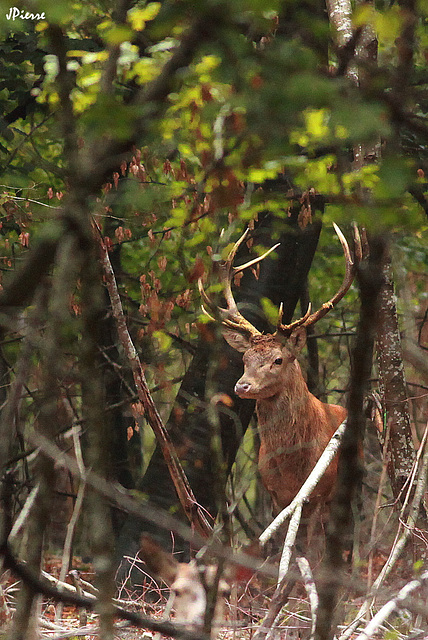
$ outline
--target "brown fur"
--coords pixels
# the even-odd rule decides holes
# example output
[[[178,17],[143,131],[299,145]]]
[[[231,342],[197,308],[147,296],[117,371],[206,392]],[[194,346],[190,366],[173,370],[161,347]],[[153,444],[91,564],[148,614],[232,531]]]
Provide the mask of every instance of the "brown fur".
[[[292,334],[287,342],[273,335],[259,335],[241,343],[241,350],[246,346],[244,357],[244,374],[235,385],[235,391],[240,397],[256,399],[256,408],[260,438],[259,467],[262,480],[272,498],[275,510],[279,511],[291,502],[312,470],[334,432],[348,413],[341,406],[324,404],[309,392],[296,357],[305,342],[304,330],[299,329]],[[315,489],[305,509],[306,514],[313,512],[317,506],[330,500],[337,471],[337,460],[334,460]],[[229,333],[224,336],[228,341]]]

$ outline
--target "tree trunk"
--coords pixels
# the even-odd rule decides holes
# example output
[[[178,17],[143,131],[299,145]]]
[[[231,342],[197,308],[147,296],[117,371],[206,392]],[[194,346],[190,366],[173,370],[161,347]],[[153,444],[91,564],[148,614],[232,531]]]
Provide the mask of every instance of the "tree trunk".
[[[382,285],[381,276],[381,266],[385,250],[385,242],[381,236],[372,239],[370,257],[358,269],[357,274],[360,290],[361,307],[351,366],[347,422],[339,452],[338,473],[326,535],[326,552],[323,560],[319,585],[319,604],[315,636],[315,640],[331,640],[334,636],[334,612],[340,588],[346,583],[344,568],[343,552],[348,542],[352,540],[353,518],[353,503],[360,493],[363,476],[363,467],[360,454],[363,445],[366,420],[364,410],[365,397],[369,388],[377,324],[379,319],[380,295]]]
[[[388,458],[388,472],[395,499],[399,496],[401,490],[410,473],[415,454],[412,438],[402,355],[400,333],[398,323],[396,303],[390,258],[388,254],[383,265],[384,282],[380,295],[380,306],[377,342],[377,364],[379,375],[379,387],[383,410],[384,434],[389,431]]]

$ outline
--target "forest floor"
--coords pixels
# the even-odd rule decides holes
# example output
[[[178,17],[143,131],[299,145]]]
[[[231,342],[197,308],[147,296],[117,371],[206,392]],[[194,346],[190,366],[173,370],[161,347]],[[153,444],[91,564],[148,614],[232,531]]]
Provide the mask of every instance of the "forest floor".
[[[232,585],[232,593],[228,605],[228,618],[218,635],[221,640],[249,640],[267,611],[275,585],[263,582],[255,575],[246,585]],[[93,612],[43,601],[39,610],[39,637],[54,640],[74,638],[98,639],[97,615]],[[141,574],[141,587],[130,590],[125,584],[117,591],[117,603],[123,608],[159,620],[164,620],[164,610],[168,601],[169,589],[157,587],[144,572],[142,563],[134,559],[129,559]],[[292,640],[310,635],[311,621],[310,603],[303,585],[296,585],[278,621],[278,638]],[[10,626],[15,606],[16,582],[7,571],[0,579],[0,630],[2,637]],[[414,628],[409,617],[401,613],[388,621],[373,638],[393,637],[398,639],[409,637],[408,632]],[[345,622],[353,619],[364,600],[360,587],[353,593],[349,588],[336,609],[340,612],[340,620]],[[133,626],[128,622],[116,620],[115,637],[121,640],[159,639],[158,634]],[[73,569],[82,590],[86,594],[91,592],[94,575],[91,565],[73,557]],[[408,562],[403,562],[396,569],[392,584],[389,580],[388,593],[397,592],[405,582],[412,578]],[[48,556],[45,562],[44,571],[57,580],[60,574],[61,558],[56,556]],[[374,559],[374,575],[387,559],[378,552]],[[360,586],[367,580],[366,568],[362,566],[358,573],[358,581]],[[67,584],[73,581],[67,577]],[[378,604],[384,604],[385,598]]]

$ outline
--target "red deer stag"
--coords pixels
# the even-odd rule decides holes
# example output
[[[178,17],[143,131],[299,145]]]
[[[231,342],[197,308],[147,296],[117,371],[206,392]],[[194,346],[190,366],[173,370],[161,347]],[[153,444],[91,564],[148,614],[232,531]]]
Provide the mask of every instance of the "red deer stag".
[[[233,247],[227,259],[219,265],[227,308],[217,308],[222,317],[223,334],[228,343],[237,350],[243,352],[244,373],[235,386],[235,393],[242,398],[256,399],[256,410],[260,437],[259,468],[263,483],[271,496],[276,513],[291,502],[310,473],[334,432],[348,414],[342,406],[323,403],[310,393],[296,357],[306,342],[306,328],[319,320],[346,294],[354,278],[355,266],[347,242],[339,228],[335,224],[335,229],[342,245],[346,261],[346,271],[342,285],[335,295],[312,314],[309,308],[305,316],[287,325],[282,323],[282,305],[280,309],[276,332],[272,334],[263,334],[241,315],[232,294],[231,283],[235,275],[264,258],[269,252],[243,265],[234,267],[233,262],[237,249],[247,237],[248,229]],[[308,515],[330,500],[337,471],[337,459],[331,464],[309,499],[304,511]],[[200,279],[199,288],[205,305],[216,312],[216,307],[206,293]],[[361,256],[361,246],[356,232],[356,257]],[[204,305],[203,311],[209,315]]]

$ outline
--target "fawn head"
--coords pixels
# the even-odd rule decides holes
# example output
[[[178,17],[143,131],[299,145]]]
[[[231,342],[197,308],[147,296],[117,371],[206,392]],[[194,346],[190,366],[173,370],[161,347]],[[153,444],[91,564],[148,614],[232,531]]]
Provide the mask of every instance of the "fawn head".
[[[169,586],[173,599],[173,607],[175,611],[175,620],[193,627],[201,628],[203,626],[207,603],[207,590],[213,587],[217,570],[214,565],[200,566],[193,560],[188,563],[183,563],[176,560],[172,554],[165,552],[150,536],[143,534],[141,541],[140,555],[153,575],[162,579]],[[224,599],[230,592],[230,587],[226,580],[221,578],[218,587],[218,596],[214,616],[214,625],[217,626],[223,617],[224,605]]]

